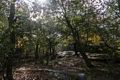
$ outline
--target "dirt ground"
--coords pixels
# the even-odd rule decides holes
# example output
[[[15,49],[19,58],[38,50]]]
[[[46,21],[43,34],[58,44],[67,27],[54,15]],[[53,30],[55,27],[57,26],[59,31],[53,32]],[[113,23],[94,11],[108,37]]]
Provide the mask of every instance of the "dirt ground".
[[[83,60],[84,59],[82,59],[75,57],[63,57],[65,58],[60,58],[52,61],[47,65],[41,65],[40,63],[36,64],[33,62],[25,63],[18,67],[14,68],[13,75],[14,73],[14,80],[81,80],[82,78],[81,77],[81,73],[82,75],[83,76],[85,80],[120,80],[120,64],[111,64],[113,63],[108,64],[99,62],[93,62],[93,63],[96,67],[89,69],[85,64]],[[0,80],[2,80],[1,77],[3,76],[0,76]],[[81,79],[79,79],[80,77]]]

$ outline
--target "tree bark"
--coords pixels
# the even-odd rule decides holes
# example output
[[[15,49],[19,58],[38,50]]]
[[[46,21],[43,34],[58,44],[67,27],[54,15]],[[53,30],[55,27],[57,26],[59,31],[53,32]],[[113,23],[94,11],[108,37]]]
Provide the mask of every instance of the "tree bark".
[[[6,73],[5,80],[13,80],[12,67],[12,57],[10,55],[7,57],[6,64],[6,72],[5,75]]]
[[[36,64],[39,57],[38,53],[39,45],[37,41],[36,45],[35,56],[35,62]]]
[[[15,1],[17,0],[13,0],[11,3],[10,8],[10,14],[8,19],[9,23],[10,37],[10,45],[9,43],[10,47],[10,51],[7,55],[5,65],[6,63],[5,69],[6,69],[4,73],[6,76],[5,75],[5,80],[13,80],[12,68],[13,64],[12,65],[13,61],[13,56],[15,52],[15,35],[14,26],[14,22],[15,8]]]

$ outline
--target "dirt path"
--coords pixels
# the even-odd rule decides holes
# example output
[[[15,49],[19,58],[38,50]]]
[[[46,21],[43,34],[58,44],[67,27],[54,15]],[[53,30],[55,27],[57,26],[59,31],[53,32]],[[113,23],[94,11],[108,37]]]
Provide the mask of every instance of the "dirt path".
[[[69,69],[64,70],[66,69],[52,69],[48,68],[41,66],[43,67],[38,66],[36,66],[28,64],[19,68],[16,68],[15,72],[14,70],[14,79],[17,80],[69,80],[69,76],[73,75],[74,76],[78,76],[80,74],[84,74],[82,73],[76,72],[76,70],[73,70],[69,71]]]
[[[102,65],[92,69],[86,70],[86,65],[85,67],[84,61],[83,61],[78,58],[62,58],[57,60],[56,60],[50,63],[50,65],[45,66],[44,64],[44,66],[39,64],[37,65],[32,62],[32,63],[23,64],[18,68],[15,69],[14,74],[14,79],[17,80],[80,80],[82,79],[77,79],[78,77],[83,76],[87,77],[87,80],[120,80],[119,73],[120,75],[119,70],[120,72],[119,68],[120,69],[118,65],[114,65],[112,69],[111,67],[106,64],[102,63],[97,63],[99,62],[96,63],[94,62],[95,65]],[[110,64],[111,66],[113,65],[111,64]]]

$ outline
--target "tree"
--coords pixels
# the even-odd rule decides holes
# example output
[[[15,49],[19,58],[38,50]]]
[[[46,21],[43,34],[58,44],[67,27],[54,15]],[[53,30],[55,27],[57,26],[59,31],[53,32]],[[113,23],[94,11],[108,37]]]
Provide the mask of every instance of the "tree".
[[[91,67],[92,65],[90,61],[85,53],[85,45],[82,41],[81,35],[80,32],[81,27],[84,27],[80,24],[83,24],[82,20],[83,18],[83,14],[85,14],[83,5],[80,3],[83,3],[78,1],[80,0],[73,1],[69,1],[57,0],[56,3],[58,5],[54,5],[58,8],[54,8],[57,10],[55,11],[54,11],[57,16],[58,13],[58,16],[56,17],[60,18],[58,19],[62,21],[70,31],[71,35],[72,36],[75,43],[76,48],[77,48],[75,52],[79,52],[78,51],[80,52],[88,67]],[[78,55],[77,53],[76,55]],[[79,8],[80,7],[82,8]]]
[[[15,10],[15,4],[16,0],[14,0],[11,2],[10,9],[10,14],[8,19],[9,25],[10,36],[9,34],[10,41],[9,46],[10,44],[10,51],[11,52],[7,53],[6,62],[5,61],[6,67],[5,65],[6,70],[5,75],[6,73],[6,79],[4,80],[13,80],[12,69],[12,64],[13,66],[12,62],[13,64],[12,60],[13,61],[12,59],[15,52],[15,33],[14,24]]]

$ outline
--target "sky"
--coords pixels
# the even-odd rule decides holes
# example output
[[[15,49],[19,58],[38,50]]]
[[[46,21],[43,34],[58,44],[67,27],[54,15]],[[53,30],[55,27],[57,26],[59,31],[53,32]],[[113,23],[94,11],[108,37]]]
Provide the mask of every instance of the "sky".
[[[25,2],[30,6],[32,5],[32,2],[37,2],[42,5],[43,4],[45,4],[49,1],[47,0],[22,0]],[[91,3],[96,6],[100,6],[101,1],[103,4],[105,1],[109,1],[107,0],[84,0]],[[73,1],[74,1],[75,0],[73,0]]]
[[[32,5],[32,2],[37,2],[41,5],[43,5],[47,3],[49,1],[47,0],[23,0],[27,5],[28,3],[29,9]],[[84,0],[89,2],[96,7],[98,9],[102,7],[100,3],[104,3],[105,1],[109,1],[107,0]],[[105,10],[104,8],[103,11]]]
[[[28,4],[31,4],[31,2],[36,2],[36,1],[40,4],[44,4],[48,2],[46,1],[48,0],[22,0]]]

